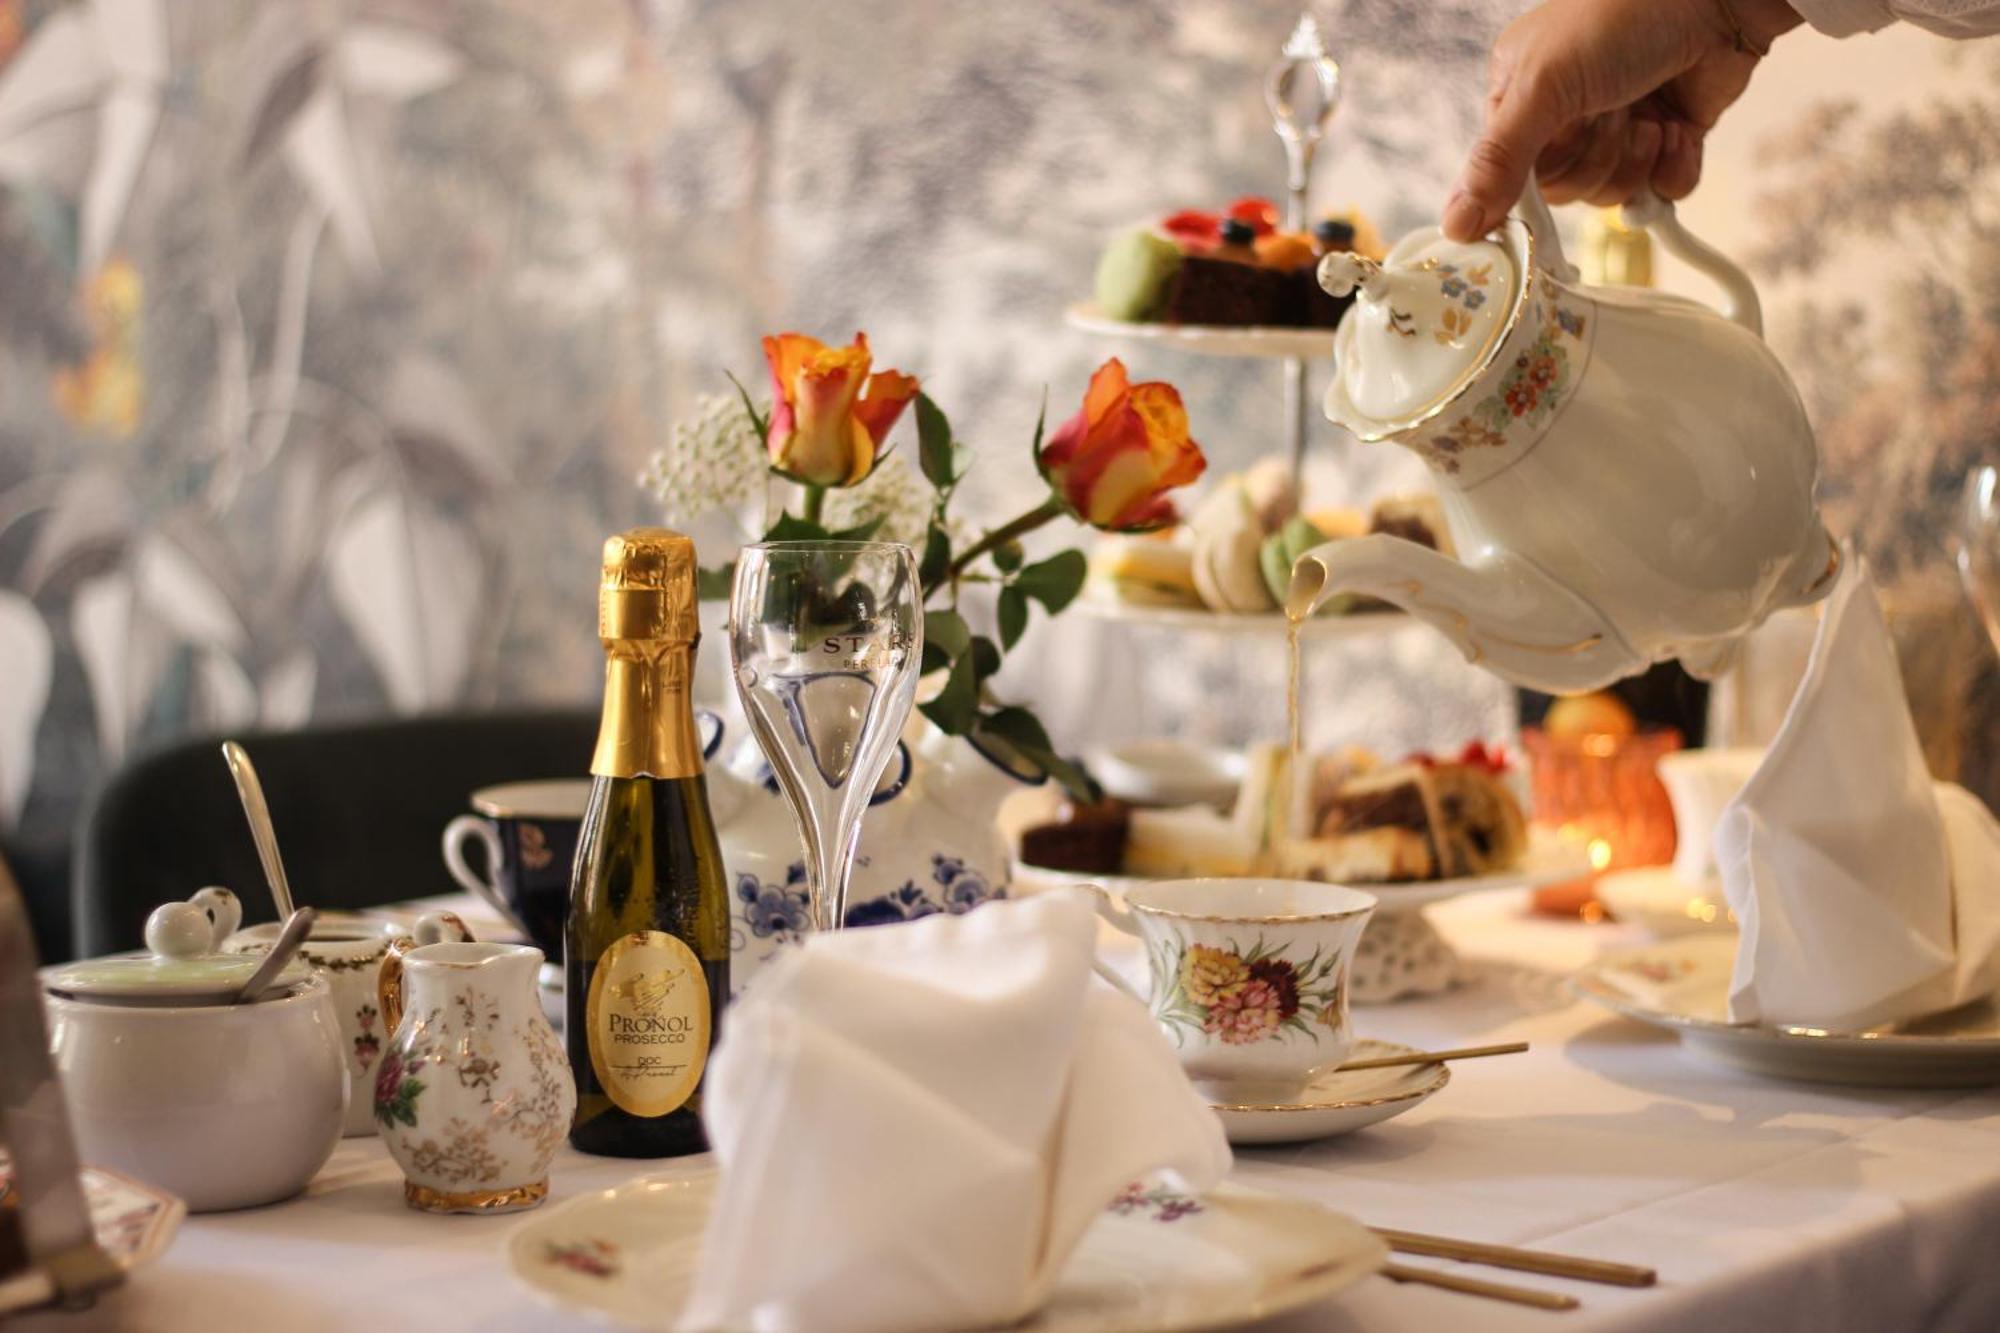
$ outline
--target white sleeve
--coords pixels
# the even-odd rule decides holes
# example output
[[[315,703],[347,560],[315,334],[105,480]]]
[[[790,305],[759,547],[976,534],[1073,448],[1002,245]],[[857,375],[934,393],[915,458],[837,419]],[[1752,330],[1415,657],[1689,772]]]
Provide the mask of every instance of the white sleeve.
[[[2000,0],[1788,0],[1794,10],[1815,29],[1830,36],[1841,37],[1877,30],[1898,19],[1909,22],[1935,33],[1952,38],[1969,38],[2000,33]]]

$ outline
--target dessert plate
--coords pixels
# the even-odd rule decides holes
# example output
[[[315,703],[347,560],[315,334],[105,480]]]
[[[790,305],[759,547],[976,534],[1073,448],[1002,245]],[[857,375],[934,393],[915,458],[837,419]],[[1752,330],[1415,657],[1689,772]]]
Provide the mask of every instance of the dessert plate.
[[[1732,932],[1697,935],[1606,956],[1571,978],[1576,993],[1628,1017],[1678,1034],[1684,1045],[1703,1058],[1772,1077],[1891,1088],[1974,1087],[2000,1083],[2000,1011],[1991,998],[1910,1023],[1860,1032],[1833,1032],[1809,1027],[1733,1024],[1727,1018],[1727,1001],[1738,937]]]
[[[1264,634],[1282,637],[1289,621],[1280,611],[1259,613],[1223,612],[1188,606],[1156,606],[1124,601],[1094,591],[1072,604],[1091,618],[1145,627],[1222,634]],[[1406,613],[1395,609],[1336,615],[1319,615],[1302,622],[1301,637],[1310,640],[1367,636],[1412,626],[1417,622]]]
[[[99,1247],[127,1274],[157,1258],[170,1244],[187,1212],[180,1198],[111,1170],[86,1166],[80,1171],[85,1200]],[[39,1305],[55,1298],[54,1281],[38,1271],[0,1279],[0,1316]],[[0,1149],[0,1208],[17,1207],[10,1160],[5,1149]]]
[[[1226,1184],[1197,1199],[1160,1187],[1131,1186],[1087,1231],[1045,1306],[1032,1319],[1010,1326],[1014,1333],[1161,1333],[1230,1327],[1321,1301],[1381,1268],[1388,1254],[1385,1244],[1356,1222],[1316,1203]],[[672,1330],[691,1286],[718,1177],[713,1171],[647,1175],[534,1215],[512,1232],[506,1252],[514,1275],[547,1302],[568,1311],[627,1328]]]
[[[1328,1071],[1316,1076],[1296,1102],[1273,1104],[1214,1104],[1230,1142],[1240,1146],[1295,1142],[1345,1134],[1405,1113],[1447,1085],[1451,1071],[1442,1063],[1349,1071]],[[1415,1048],[1384,1041],[1362,1039],[1355,1042],[1349,1058],[1360,1059],[1412,1053]]]
[[[1220,326],[1128,322],[1107,317],[1093,302],[1078,302],[1065,309],[1065,321],[1071,328],[1094,334],[1146,342],[1195,354],[1213,356],[1330,359],[1334,351],[1334,330],[1302,327]]]
[[[1607,873],[1596,880],[1595,893],[1600,903],[1618,920],[1639,925],[1660,939],[1718,931],[1733,932],[1736,922],[1717,884],[1711,889],[1682,880],[1672,866],[1651,866]]]

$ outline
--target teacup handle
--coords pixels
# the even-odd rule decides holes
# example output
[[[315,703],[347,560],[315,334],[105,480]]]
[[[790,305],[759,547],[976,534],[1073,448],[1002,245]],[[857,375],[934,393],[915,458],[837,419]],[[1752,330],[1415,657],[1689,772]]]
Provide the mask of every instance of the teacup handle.
[[[457,883],[492,907],[506,920],[512,920],[512,911],[505,905],[497,888],[490,878],[483,878],[470,867],[464,856],[464,847],[469,840],[477,840],[484,846],[488,876],[496,876],[504,854],[499,835],[490,821],[478,815],[460,815],[452,820],[444,829],[441,851],[448,871]]]
[[[1136,937],[1140,934],[1135,915],[1131,910],[1102,887],[1094,884],[1084,884],[1079,887],[1093,896],[1097,915],[1123,933]],[[1128,981],[1100,959],[1093,956],[1092,969],[1098,977],[1143,1006],[1149,1003],[1148,997],[1142,994]]]

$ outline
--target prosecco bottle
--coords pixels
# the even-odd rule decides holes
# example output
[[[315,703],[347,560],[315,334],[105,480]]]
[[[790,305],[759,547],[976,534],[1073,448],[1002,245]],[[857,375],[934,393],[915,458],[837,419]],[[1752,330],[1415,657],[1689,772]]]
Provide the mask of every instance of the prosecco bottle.
[[[569,1141],[584,1152],[623,1157],[663,1157],[704,1151],[707,1145],[700,1117],[702,1077],[729,991],[729,936],[726,880],[709,804],[689,692],[698,633],[693,542],[665,529],[635,529],[611,538],[604,547],[598,628],[608,659],[601,727],[592,765],[593,785],[575,860],[565,941],[566,1045],[579,1096]]]

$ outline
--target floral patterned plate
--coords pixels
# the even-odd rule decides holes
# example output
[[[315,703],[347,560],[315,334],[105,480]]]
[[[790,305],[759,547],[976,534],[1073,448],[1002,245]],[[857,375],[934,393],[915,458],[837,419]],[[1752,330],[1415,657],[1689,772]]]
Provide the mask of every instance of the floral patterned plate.
[[[1210,356],[1327,359],[1333,355],[1334,334],[1332,329],[1301,327],[1184,325],[1122,321],[1108,317],[1092,302],[1078,302],[1065,309],[1065,323],[1079,331],[1149,343],[1191,353]]]
[[[186,1214],[185,1204],[175,1196],[113,1171],[85,1166],[80,1173],[86,1202],[99,1246],[127,1274],[157,1258],[169,1245]],[[53,1298],[53,1288],[19,1281],[0,1285],[0,1316]],[[0,1209],[18,1206],[7,1150],[0,1148]],[[6,1298],[15,1295],[26,1303],[17,1307]]]
[[[1735,1024],[1728,1021],[1728,997],[1737,943],[1735,932],[1696,935],[1606,956],[1577,974],[1570,984],[1578,994],[1628,1017],[1678,1034],[1685,1046],[1703,1058],[1772,1077],[1879,1087],[1974,1087],[2000,1084],[2000,1008],[1992,998],[1905,1024],[1859,1032],[1833,1032],[1806,1027]]]
[[[1215,1105],[1231,1143],[1243,1146],[1304,1141],[1345,1134],[1391,1118],[1412,1109],[1448,1084],[1451,1070],[1439,1063],[1343,1072],[1338,1070],[1318,1074],[1295,1104]],[[1348,1058],[1361,1059],[1407,1054],[1416,1049],[1387,1041],[1356,1040]]]
[[[1382,1242],[1358,1223],[1318,1204],[1225,1183],[1199,1200],[1161,1187],[1129,1187],[1087,1232],[1045,1307],[1013,1333],[1161,1333],[1230,1327],[1324,1300],[1381,1268],[1388,1254]],[[554,1306],[622,1327],[673,1329],[694,1271],[717,1177],[706,1171],[646,1176],[532,1216],[512,1233],[508,1246],[509,1264],[520,1281]]]

